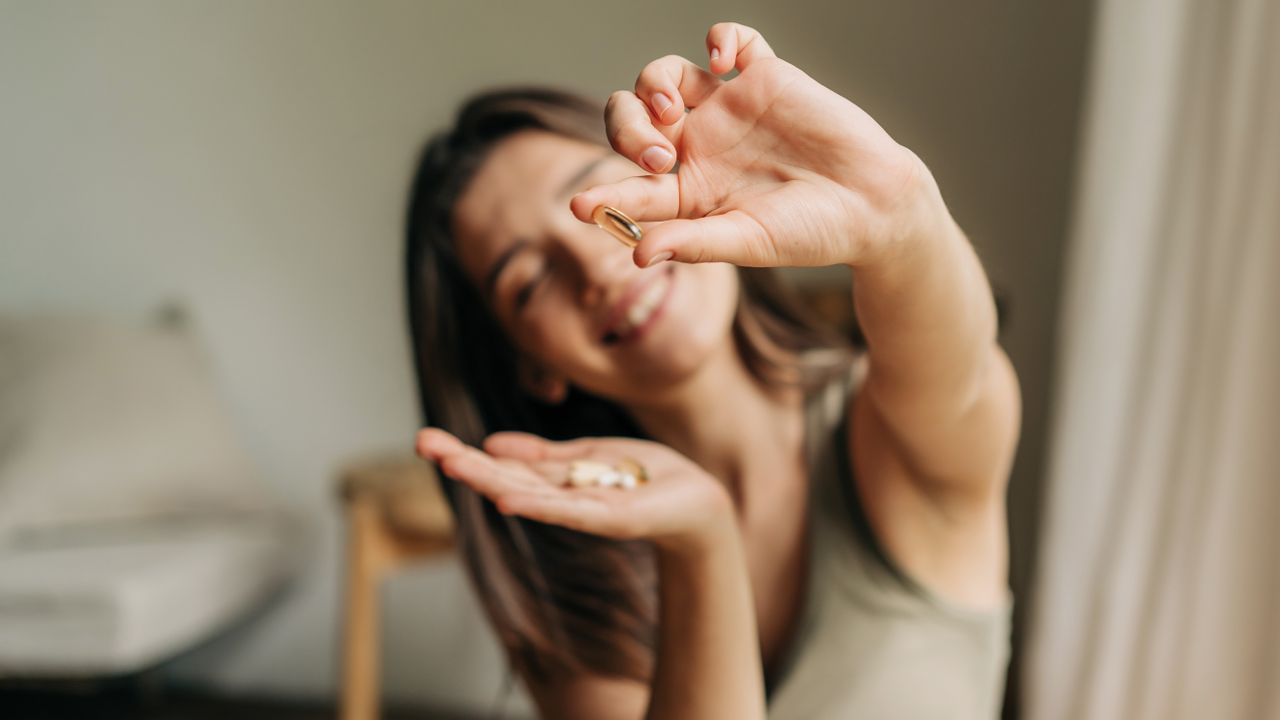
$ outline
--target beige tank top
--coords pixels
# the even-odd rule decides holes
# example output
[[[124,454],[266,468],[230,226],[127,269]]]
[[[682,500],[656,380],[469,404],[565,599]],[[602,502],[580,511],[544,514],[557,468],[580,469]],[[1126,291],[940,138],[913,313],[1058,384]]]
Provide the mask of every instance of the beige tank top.
[[[810,469],[809,569],[805,602],[796,635],[769,690],[768,717],[774,720],[833,718],[986,720],[999,716],[1008,656],[1012,599],[996,611],[980,611],[961,608],[931,593],[895,565],[877,544],[852,483],[846,430],[848,398],[860,385],[866,369],[865,356],[855,363],[849,377],[839,378],[809,398],[806,419]]]

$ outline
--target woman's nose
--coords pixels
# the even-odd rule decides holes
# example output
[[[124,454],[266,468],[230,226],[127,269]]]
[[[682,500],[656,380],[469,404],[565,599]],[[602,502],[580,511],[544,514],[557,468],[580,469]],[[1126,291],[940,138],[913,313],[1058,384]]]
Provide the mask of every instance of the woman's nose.
[[[631,249],[623,246],[604,231],[596,228],[579,224],[580,229],[570,235],[563,244],[580,270],[581,284],[580,301],[588,307],[604,301],[608,297],[610,289],[625,281],[627,277],[635,271]]]

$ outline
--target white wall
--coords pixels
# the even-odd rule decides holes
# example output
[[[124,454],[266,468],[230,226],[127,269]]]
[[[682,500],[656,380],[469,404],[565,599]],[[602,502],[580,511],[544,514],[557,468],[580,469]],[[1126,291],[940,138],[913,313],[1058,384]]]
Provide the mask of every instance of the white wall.
[[[669,52],[702,58],[704,30],[716,19],[737,19],[760,27],[780,54],[865,106],[930,161],[997,280],[1012,291],[1018,318],[1008,341],[1026,387],[1030,454],[1020,459],[1018,483],[1034,488],[1039,469],[1045,382],[1086,11],[1054,9],[1051,3],[981,2],[954,9],[935,3],[692,3],[308,2],[0,2],[0,309],[65,308],[136,319],[164,300],[179,299],[191,309],[250,449],[269,483],[291,508],[314,521],[314,542],[295,588],[254,622],[178,662],[179,675],[242,691],[325,697],[333,691],[341,541],[331,486],[343,461],[372,449],[407,447],[418,422],[400,296],[401,219],[414,156],[428,131],[444,124],[461,96],[484,85],[521,81],[562,84],[599,96],[629,85],[645,62]],[[499,657],[455,566],[448,564],[398,577],[387,595],[386,684],[394,699],[488,708],[500,685]]]

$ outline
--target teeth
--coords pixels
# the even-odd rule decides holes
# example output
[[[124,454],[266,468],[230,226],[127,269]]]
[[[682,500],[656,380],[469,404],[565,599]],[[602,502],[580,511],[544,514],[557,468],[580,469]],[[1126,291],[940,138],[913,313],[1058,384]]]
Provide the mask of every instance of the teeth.
[[[626,320],[633,328],[641,325],[647,320],[653,309],[653,305],[642,300],[638,300],[629,308]]]
[[[669,284],[669,280],[665,277],[656,280],[631,304],[617,331],[618,335],[622,336],[642,325],[647,321],[662,299]]]

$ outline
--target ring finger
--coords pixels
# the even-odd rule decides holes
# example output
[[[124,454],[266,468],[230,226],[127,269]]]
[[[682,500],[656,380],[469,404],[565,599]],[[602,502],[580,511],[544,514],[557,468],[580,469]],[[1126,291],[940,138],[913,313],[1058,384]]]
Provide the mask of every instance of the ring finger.
[[[678,140],[679,125],[656,127],[648,107],[633,92],[617,91],[610,96],[605,115],[606,130],[611,146],[620,154],[651,173],[665,173],[672,167],[676,159],[675,144]]]

